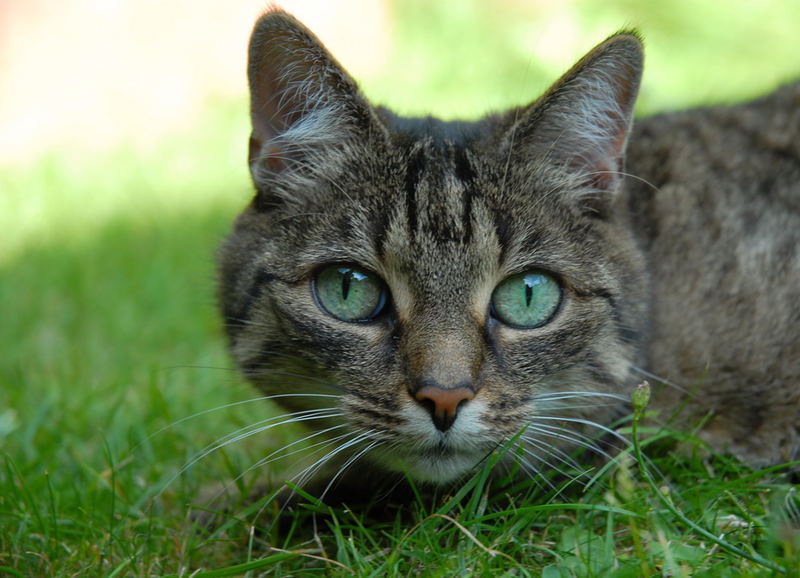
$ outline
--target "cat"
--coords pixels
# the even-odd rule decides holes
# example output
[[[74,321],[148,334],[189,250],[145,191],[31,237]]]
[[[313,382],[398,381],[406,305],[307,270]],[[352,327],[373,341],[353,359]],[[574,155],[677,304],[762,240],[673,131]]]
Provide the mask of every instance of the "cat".
[[[757,466],[798,459],[800,443],[800,85],[788,86],[750,104],[692,110],[632,121],[643,65],[643,46],[636,32],[619,32],[595,47],[534,103],[469,122],[401,117],[367,102],[355,82],[312,33],[287,13],[272,9],[257,21],[250,41],[248,70],[252,126],[248,160],[256,192],[219,252],[219,299],[233,356],[247,379],[287,410],[286,419],[310,424],[317,460],[297,478],[310,486],[368,486],[376,480],[403,477],[432,486],[457,483],[503,443],[515,442],[499,466],[517,460],[528,477],[575,464],[572,450],[581,446],[603,453],[601,438],[615,437],[613,426],[631,414],[630,393],[644,378],[656,385],[652,405],[662,420],[706,421],[702,434],[712,446]]]

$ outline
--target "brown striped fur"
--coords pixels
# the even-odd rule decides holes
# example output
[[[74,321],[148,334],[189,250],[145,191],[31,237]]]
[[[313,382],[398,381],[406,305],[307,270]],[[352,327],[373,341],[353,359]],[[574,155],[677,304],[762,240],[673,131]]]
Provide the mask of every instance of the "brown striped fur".
[[[594,446],[606,427],[629,414],[628,394],[642,378],[674,385],[657,388],[654,403],[665,419],[689,393],[693,396],[684,420],[712,413],[704,433],[713,444],[758,465],[798,458],[800,411],[800,86],[791,86],[761,100],[742,106],[696,110],[631,122],[642,66],[641,43],[634,34],[619,33],[596,47],[535,103],[472,123],[402,118],[368,103],[349,76],[310,32],[288,15],[274,10],[258,20],[251,40],[249,69],[253,127],[249,162],[257,192],[220,251],[220,300],[235,360],[253,383],[291,411],[331,406],[331,414],[312,423],[315,430],[342,424],[354,445],[330,458],[334,470],[358,453],[349,473],[406,472],[419,481],[447,483],[469,472],[490,451],[524,430],[525,470],[567,466],[574,445]],[[310,287],[314,272],[328,263],[351,263],[380,275],[391,293],[387,310],[369,322],[343,322],[322,311]],[[489,303],[495,286],[510,275],[531,269],[550,271],[562,286],[562,302],[551,322],[533,329],[509,328],[492,315]],[[468,386],[475,396],[461,403],[456,420],[444,431],[434,426],[430,411],[414,394],[430,383],[444,390]],[[311,398],[288,395],[316,392],[336,397]]]

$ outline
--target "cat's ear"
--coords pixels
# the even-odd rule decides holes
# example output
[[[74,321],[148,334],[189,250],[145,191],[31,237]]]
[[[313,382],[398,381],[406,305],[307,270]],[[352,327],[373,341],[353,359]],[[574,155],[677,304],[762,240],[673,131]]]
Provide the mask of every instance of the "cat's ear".
[[[248,77],[250,91],[252,132],[249,145],[249,163],[252,176],[261,196],[286,198],[313,184],[316,178],[331,172],[332,164],[340,163],[353,131],[370,117],[370,107],[358,90],[355,82],[309,30],[291,16],[279,10],[271,10],[258,19],[251,36],[249,48]],[[276,199],[268,198],[262,204],[270,204]]]
[[[516,148],[521,147],[543,156],[546,163],[566,170],[574,181],[573,185],[582,208],[590,212],[602,214],[608,201],[619,188],[623,177],[625,148],[632,125],[634,106],[640,83],[643,65],[643,50],[639,37],[633,33],[618,33],[597,46],[574,66],[540,99],[517,116],[516,121],[506,134],[506,146]]]

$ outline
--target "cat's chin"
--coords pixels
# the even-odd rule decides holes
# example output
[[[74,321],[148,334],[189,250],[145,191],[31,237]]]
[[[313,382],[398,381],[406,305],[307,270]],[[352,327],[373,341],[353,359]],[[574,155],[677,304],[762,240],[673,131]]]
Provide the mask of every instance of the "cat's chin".
[[[417,482],[439,484],[445,484],[455,481],[470,471],[485,458],[486,454],[472,451],[458,451],[444,448],[402,455],[396,452],[374,455],[384,468],[406,474],[413,480]]]

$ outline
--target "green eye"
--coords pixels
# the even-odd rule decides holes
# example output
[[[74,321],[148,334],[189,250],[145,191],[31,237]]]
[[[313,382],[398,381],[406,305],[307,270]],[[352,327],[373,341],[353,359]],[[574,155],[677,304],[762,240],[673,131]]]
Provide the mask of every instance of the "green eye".
[[[518,328],[525,329],[538,327],[549,322],[555,313],[561,301],[561,289],[559,284],[552,276],[538,272],[527,272],[508,277],[496,287],[492,296],[491,309],[493,315],[499,320],[507,325]]]
[[[333,265],[319,271],[313,280],[312,289],[317,302],[322,309],[334,317],[346,322],[360,322],[367,321],[375,317],[384,307],[386,300],[386,290],[383,282],[377,275],[354,267],[343,265]]]

